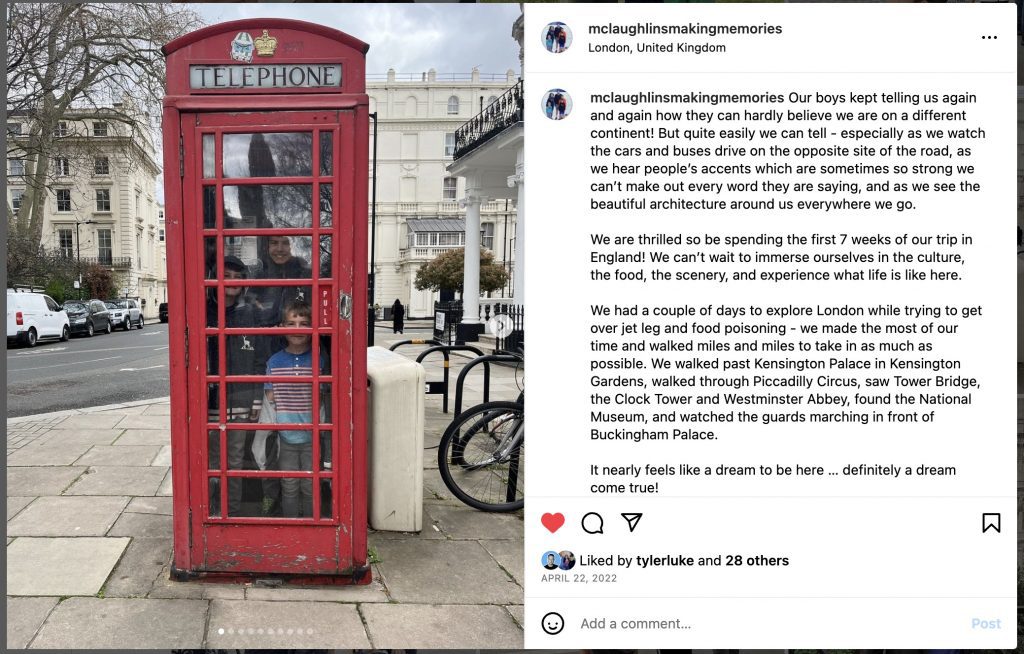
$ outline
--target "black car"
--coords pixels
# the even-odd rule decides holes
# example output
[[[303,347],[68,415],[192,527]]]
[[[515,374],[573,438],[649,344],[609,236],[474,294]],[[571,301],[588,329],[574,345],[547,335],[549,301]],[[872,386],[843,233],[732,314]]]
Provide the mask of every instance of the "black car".
[[[158,309],[159,313],[159,319],[161,323],[168,323],[168,303],[165,302],[160,304]]]
[[[95,299],[87,301],[75,300],[65,301],[64,308],[69,318],[71,334],[84,334],[91,336],[100,331],[110,334],[114,330],[110,318],[110,313],[105,304],[101,301]]]

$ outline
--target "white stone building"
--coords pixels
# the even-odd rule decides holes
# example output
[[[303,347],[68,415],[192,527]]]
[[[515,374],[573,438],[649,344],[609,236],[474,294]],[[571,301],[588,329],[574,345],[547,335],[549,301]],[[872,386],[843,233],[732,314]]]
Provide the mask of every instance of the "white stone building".
[[[120,282],[117,296],[141,299],[146,318],[156,318],[158,305],[166,295],[166,265],[161,250],[155,185],[159,170],[151,137],[143,134],[130,136],[122,124],[104,117],[102,112],[71,113],[58,125],[55,154],[50,163],[50,176],[41,241],[43,247],[84,263],[96,263],[110,268]],[[29,133],[30,125],[27,118],[9,115],[7,122],[8,140],[7,179],[9,204],[16,212],[26,191],[25,158],[19,157],[16,148],[20,135]]]
[[[376,251],[375,255],[376,287],[374,302],[388,308],[397,297],[407,308],[407,317],[431,317],[437,293],[417,290],[414,284],[417,269],[440,253],[465,245],[465,208],[459,204],[466,192],[465,179],[446,171],[453,160],[456,131],[519,81],[513,70],[501,75],[484,75],[475,70],[468,74],[440,74],[432,70],[416,75],[399,75],[392,70],[383,76],[368,75],[367,86],[371,111],[378,115]],[[495,260],[512,270],[515,245],[515,201],[499,200],[484,203],[480,209],[480,242],[494,252]],[[509,288],[493,296],[512,295]],[[371,134],[370,176],[373,183]]]

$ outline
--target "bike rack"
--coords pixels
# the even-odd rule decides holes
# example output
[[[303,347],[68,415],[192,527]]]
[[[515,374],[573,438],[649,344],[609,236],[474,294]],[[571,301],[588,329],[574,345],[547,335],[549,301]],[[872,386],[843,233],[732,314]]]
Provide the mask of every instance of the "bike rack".
[[[411,344],[416,345],[422,345],[426,344],[433,345],[443,345],[435,339],[411,339],[409,340],[405,340],[394,343],[389,349],[391,351],[395,351],[398,347]]]
[[[521,363],[524,359],[508,354],[494,354],[479,357],[468,363],[462,370],[457,378],[455,400],[454,419],[461,415],[463,391],[463,385],[468,372],[476,365],[481,363],[485,364],[483,398],[483,402],[489,402],[489,390],[490,362],[514,362]]]
[[[443,394],[443,400],[442,413],[448,413],[448,394],[450,374],[450,352],[457,351],[471,351],[483,357],[483,352],[474,346],[462,345],[439,345],[426,349],[418,355],[416,362],[421,363],[430,353],[441,352],[444,358],[443,375],[443,380],[439,382],[427,382],[426,394]],[[489,384],[489,363],[486,371],[485,384]]]

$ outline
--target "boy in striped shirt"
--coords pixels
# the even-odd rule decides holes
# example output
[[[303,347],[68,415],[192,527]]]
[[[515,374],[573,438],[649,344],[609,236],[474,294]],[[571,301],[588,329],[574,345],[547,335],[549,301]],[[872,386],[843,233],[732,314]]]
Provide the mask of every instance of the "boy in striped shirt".
[[[313,423],[312,384],[307,382],[297,383],[275,382],[265,384],[268,400],[275,405],[278,423]],[[312,339],[309,334],[287,334],[287,346],[268,359],[266,374],[274,376],[313,376],[311,343]],[[280,449],[278,464],[280,470],[312,471],[312,431],[279,429]],[[311,479],[281,478],[283,517],[312,517],[312,484]],[[297,300],[284,309],[281,327],[310,328],[312,324],[310,305]]]

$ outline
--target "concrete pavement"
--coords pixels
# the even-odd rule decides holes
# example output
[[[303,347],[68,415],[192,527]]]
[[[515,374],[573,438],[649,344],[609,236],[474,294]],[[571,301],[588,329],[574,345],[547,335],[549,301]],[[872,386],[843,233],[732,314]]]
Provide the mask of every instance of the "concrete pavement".
[[[427,396],[424,466],[424,530],[420,533],[369,532],[374,581],[363,587],[272,586],[170,581],[168,573],[172,544],[169,412],[168,398],[17,418],[8,420],[7,648],[315,648],[518,649],[522,647],[523,593],[522,516],[481,513],[452,498],[436,471],[436,446],[452,415],[441,414],[441,396]],[[496,366],[492,371],[491,399],[514,399],[519,392],[514,369]],[[481,401],[483,372],[478,367],[467,383],[467,405]],[[425,361],[428,382],[442,378],[441,357]],[[457,373],[467,360],[453,357],[451,400]],[[385,346],[404,337],[378,334],[377,345]],[[413,359],[422,347],[407,345],[398,351]]]

